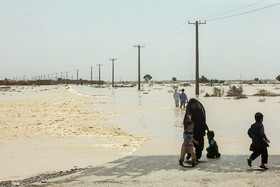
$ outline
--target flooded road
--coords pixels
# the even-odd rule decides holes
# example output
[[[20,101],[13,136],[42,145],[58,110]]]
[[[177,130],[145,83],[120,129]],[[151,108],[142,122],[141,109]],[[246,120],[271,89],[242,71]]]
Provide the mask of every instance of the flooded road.
[[[144,136],[150,138],[141,149],[135,153],[142,155],[179,154],[180,147],[182,142],[183,124],[182,124],[185,113],[185,109],[176,108],[173,100],[172,85],[167,84],[165,85],[144,86],[143,91],[137,91],[137,87],[131,88],[95,88],[87,86],[73,86],[73,88],[82,94],[93,96],[93,107],[98,110],[107,111],[112,112],[111,118],[104,123],[112,124],[120,127],[125,130],[138,136]],[[279,123],[280,105],[280,97],[263,97],[249,96],[248,99],[236,99],[225,97],[204,97],[205,93],[211,94],[213,87],[205,86],[201,86],[202,94],[197,99],[204,105],[206,112],[206,118],[209,129],[215,131],[215,138],[218,143],[221,154],[249,154],[249,146],[251,141],[247,134],[247,130],[254,121],[254,114],[261,111],[264,115],[264,124],[267,136],[271,141],[271,145],[269,149],[269,154],[279,154],[280,150],[278,143],[280,139],[279,133],[280,129]],[[276,93],[280,93],[279,89],[276,90],[276,85],[249,85],[243,87],[245,94],[250,95],[254,94],[260,89],[264,89]],[[179,87],[179,90],[184,88],[189,99],[194,97],[194,85],[190,87]],[[225,86],[221,88],[227,91],[228,86]],[[258,101],[262,98],[266,100],[262,102]],[[207,141],[205,136],[205,145],[208,145]]]

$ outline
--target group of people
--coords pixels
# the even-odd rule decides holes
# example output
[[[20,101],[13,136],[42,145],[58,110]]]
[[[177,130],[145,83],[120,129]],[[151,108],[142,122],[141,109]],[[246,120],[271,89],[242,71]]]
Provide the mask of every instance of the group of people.
[[[181,149],[181,155],[179,161],[179,165],[184,166],[183,163],[185,159],[185,155],[187,154],[186,160],[192,159],[192,165],[193,167],[198,164],[200,158],[201,158],[204,147],[204,138],[207,130],[207,136],[209,144],[206,154],[207,158],[220,158],[221,154],[219,152],[217,143],[214,139],[215,135],[214,131],[210,131],[206,123],[206,117],[205,110],[202,104],[196,99],[192,98],[188,102],[184,119],[183,121],[184,127],[183,139],[184,139]],[[251,167],[252,163],[257,157],[261,155],[262,157],[260,168],[267,170],[268,169],[265,165],[268,160],[268,154],[267,149],[269,141],[266,136],[264,131],[263,120],[263,114],[259,113],[255,113],[255,123],[249,128],[248,133],[249,137],[253,140],[249,150],[254,152],[251,155],[247,160],[248,165]],[[180,107],[184,106],[184,101],[188,101],[183,98]],[[174,94],[175,104],[176,102],[175,93],[179,91],[175,90]],[[183,89],[181,94],[185,94]],[[183,100],[183,105],[182,104]]]
[[[175,93],[174,91],[173,97],[175,101],[175,106],[178,107],[179,107],[179,100],[180,102],[180,107],[181,109],[183,105],[184,109],[185,107],[186,102],[188,102],[187,95],[183,92],[185,91],[183,88],[181,93],[179,93],[177,88],[175,88]]]

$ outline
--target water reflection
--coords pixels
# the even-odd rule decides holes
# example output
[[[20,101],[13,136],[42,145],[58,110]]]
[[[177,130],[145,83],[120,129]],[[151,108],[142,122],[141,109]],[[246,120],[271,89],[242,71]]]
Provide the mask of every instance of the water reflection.
[[[138,91],[138,106],[142,106],[142,94],[144,94],[140,91]]]

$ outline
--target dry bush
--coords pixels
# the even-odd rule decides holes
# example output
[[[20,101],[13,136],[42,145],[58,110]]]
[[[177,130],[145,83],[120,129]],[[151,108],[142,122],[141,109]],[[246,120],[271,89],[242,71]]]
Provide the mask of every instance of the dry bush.
[[[227,91],[227,96],[243,96],[244,94],[243,93],[244,89],[243,91],[243,86],[240,85],[239,87],[234,86],[230,86],[228,92]]]

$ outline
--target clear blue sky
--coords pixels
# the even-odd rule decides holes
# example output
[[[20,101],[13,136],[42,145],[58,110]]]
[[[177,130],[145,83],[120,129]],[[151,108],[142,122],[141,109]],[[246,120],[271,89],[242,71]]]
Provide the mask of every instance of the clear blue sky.
[[[26,76],[30,77],[52,73],[69,71],[69,75],[75,75],[75,70],[79,69],[81,78],[90,78],[90,66],[94,66],[94,79],[97,79],[97,64],[102,64],[102,80],[111,80],[111,63],[108,58],[118,58],[115,64],[115,80],[137,80],[137,49],[133,47],[136,43],[146,45],[141,51],[142,64],[141,77],[148,73],[152,75],[154,80],[169,80],[174,76],[181,80],[194,79],[195,63],[195,32],[194,25],[187,24],[187,20],[194,20],[251,4],[260,0],[163,0],[0,0],[0,79]],[[280,19],[280,6],[275,6],[257,12],[227,19],[208,21],[206,25],[201,25],[199,29],[200,37],[200,75],[204,75],[209,78],[222,79],[240,79],[241,75],[243,79],[252,79],[257,77],[263,79],[274,79],[280,72]],[[230,13],[229,15],[252,10],[279,2],[279,0],[267,0],[252,6]]]

